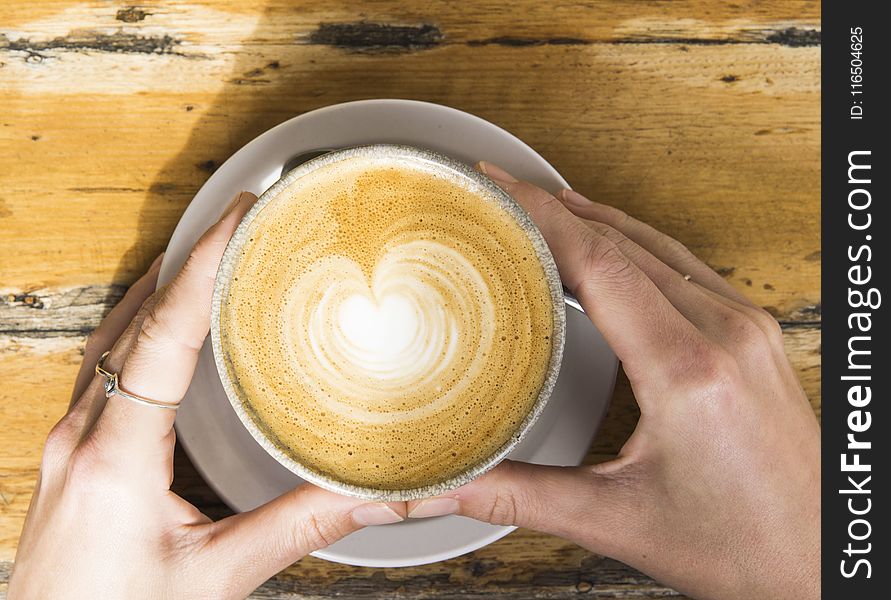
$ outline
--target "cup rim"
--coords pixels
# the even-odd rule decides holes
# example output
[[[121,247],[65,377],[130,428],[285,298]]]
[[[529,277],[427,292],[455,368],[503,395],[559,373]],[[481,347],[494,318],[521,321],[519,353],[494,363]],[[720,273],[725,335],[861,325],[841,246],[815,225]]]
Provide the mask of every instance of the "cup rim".
[[[228,242],[216,273],[212,301],[210,334],[215,365],[228,400],[240,421],[259,445],[280,464],[306,481],[340,494],[375,501],[404,501],[436,496],[470,482],[495,467],[525,438],[543,411],[551,396],[559,374],[565,341],[566,323],[564,293],[557,268],[550,250],[537,226],[517,202],[493,180],[466,164],[434,151],[401,144],[365,144],[332,151],[301,164],[284,175],[263,193],[242,219]],[[534,403],[511,437],[489,456],[448,479],[424,486],[401,490],[386,490],[347,483],[311,468],[293,459],[262,431],[247,408],[231,376],[221,337],[221,305],[228,293],[230,280],[241,250],[248,238],[248,228],[259,213],[294,181],[326,165],[356,157],[408,159],[433,164],[435,170],[469,180],[482,188],[516,221],[532,244],[545,273],[552,301],[553,326],[551,352],[544,380]]]

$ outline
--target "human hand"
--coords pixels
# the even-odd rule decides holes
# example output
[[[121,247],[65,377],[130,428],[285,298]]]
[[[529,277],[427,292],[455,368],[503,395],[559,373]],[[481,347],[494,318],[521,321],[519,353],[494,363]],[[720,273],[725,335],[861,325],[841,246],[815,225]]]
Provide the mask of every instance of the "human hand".
[[[506,461],[481,479],[438,498],[408,503],[410,518],[456,513],[492,523],[527,527],[567,538],[598,554],[614,557],[689,595],[701,598],[818,598],[820,589],[820,440],[818,423],[784,351],[779,325],[769,314],[752,304],[678,242],[619,211],[566,190],[558,198],[485,162],[478,166],[522,205],[543,233],[553,253],[563,281],[616,352],[631,383],[642,414],[636,429],[615,460],[593,466],[547,467]]]
[[[399,521],[405,513],[404,503],[369,503],[337,495],[306,484],[254,510],[214,522],[172,491],[175,410],[142,405],[116,395],[105,398],[102,379],[93,372],[100,354],[111,349],[104,367],[120,376],[120,387],[129,393],[167,403],[179,403],[188,388],[202,344],[208,334],[214,278],[226,244],[243,216],[257,199],[252,193],[242,193],[231,203],[220,220],[204,234],[173,281],[154,293],[161,258],[135,283],[89,339],[68,412],[48,435],[37,484],[23,529],[8,592],[10,598],[242,598],[269,577],[310,552],[330,544],[360,527]]]

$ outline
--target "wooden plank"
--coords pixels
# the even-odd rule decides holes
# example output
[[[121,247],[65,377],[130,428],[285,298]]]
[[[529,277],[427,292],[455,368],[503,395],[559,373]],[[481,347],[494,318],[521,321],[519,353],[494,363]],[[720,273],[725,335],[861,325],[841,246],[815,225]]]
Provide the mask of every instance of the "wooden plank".
[[[56,289],[41,289],[24,292],[9,291],[0,297],[0,333],[9,337],[47,337],[70,336],[82,337],[97,327],[101,320],[123,296],[127,287],[119,285],[109,286],[90,286]]]
[[[408,43],[416,34],[403,28],[425,24],[439,29],[438,43],[446,45],[493,40],[489,43],[511,44],[511,40],[525,40],[525,45],[555,40],[557,44],[607,42],[628,39],[658,41],[682,39],[731,43],[766,42],[770,32],[778,34],[789,29],[820,30],[820,3],[812,0],[781,0],[770,2],[715,3],[708,0],[674,0],[668,4],[661,0],[573,0],[556,4],[525,0],[512,3],[510,12],[523,18],[505,19],[505,6],[496,2],[455,3],[448,0],[431,0],[421,3],[408,3],[397,0],[380,0],[364,5],[360,14],[352,6],[333,0],[266,0],[262,4],[229,0],[147,0],[131,7],[75,0],[43,0],[38,3],[16,0],[0,5],[0,23],[16,33],[37,34],[37,39],[63,37],[72,30],[97,28],[131,32],[157,26],[179,34],[182,45],[213,37],[216,32],[246,21],[263,28],[263,40],[312,40],[311,32],[318,32],[320,25],[338,24],[335,46],[348,49],[387,46],[413,47]],[[774,38],[771,43],[798,44],[819,42],[819,36],[792,33]],[[391,28],[383,32],[373,24],[386,24]]]
[[[715,66],[711,79],[719,90],[697,91],[704,108],[683,107],[677,97],[697,90],[681,89],[657,74],[666,56],[648,46],[637,49],[636,57],[649,61],[648,72],[632,83],[613,78],[599,97],[589,101],[583,88],[542,100],[536,89],[544,80],[517,82],[516,104],[496,111],[488,107],[505,83],[503,74],[480,86],[483,98],[467,108],[517,132],[540,149],[582,191],[619,206],[678,237],[763,305],[774,307],[778,316],[819,307],[818,115],[815,90],[782,99],[789,112],[770,112],[778,100],[761,90],[756,99],[745,98],[753,92],[718,91],[736,85],[720,82],[723,71],[744,72],[738,64]],[[251,137],[300,109],[286,107],[295,99],[265,94],[269,102],[260,108],[233,91],[234,106],[223,115],[191,116],[187,97],[166,98],[166,111],[151,96],[129,102],[134,113],[120,113],[118,100],[60,99],[41,116],[28,118],[29,95],[10,102],[6,120],[28,143],[14,145],[21,158],[15,174],[0,175],[4,235],[0,243],[0,255],[18,257],[2,265],[2,284],[22,292],[49,285],[127,283],[161,250],[188,200],[210,170]],[[705,59],[718,59],[725,48],[705,47],[675,54],[687,70],[675,83],[686,82],[699,67],[690,55],[706,54]],[[320,85],[318,99],[304,99],[308,108],[328,103],[354,71]],[[68,164],[66,179],[44,190],[46,164]],[[642,90],[646,100],[627,113],[631,101],[619,91],[627,84]],[[451,93],[432,95],[419,90],[409,95],[457,104]],[[748,58],[753,64],[770,59],[771,51],[757,46]],[[66,106],[79,111],[83,127],[70,127]],[[139,123],[139,119],[171,121],[170,130]],[[591,62],[595,78],[604,77],[609,63]],[[78,138],[95,150],[89,154],[77,151]],[[406,80],[406,87],[429,87],[432,83]],[[529,123],[525,115],[535,111],[540,118]],[[533,48],[544,61],[548,50]],[[553,111],[533,106],[543,100]],[[459,63],[473,62],[466,56],[454,58]],[[194,131],[192,139],[176,132]],[[818,55],[814,54],[812,68],[818,68]],[[185,149],[178,157],[172,147]]]
[[[819,47],[794,45],[777,34],[790,28],[815,31],[819,18],[812,2],[703,7],[701,2],[673,3],[670,12],[658,3],[576,4],[552,12],[546,3],[531,3],[529,16],[507,36],[494,3],[466,11],[447,3],[432,6],[427,14],[376,3],[362,19],[372,23],[435,23],[446,42],[426,49],[407,46],[402,52],[354,53],[342,43],[310,42],[320,23],[352,23],[356,17],[326,4],[294,11],[274,2],[262,16],[231,3],[146,5],[141,21],[117,21],[114,6],[59,2],[36,10],[5,2],[0,45],[0,154],[15,167],[0,169],[0,256],[16,258],[0,262],[0,286],[21,293],[48,286],[128,284],[162,248],[191,196],[217,165],[252,137],[290,116],[327,104],[369,96],[401,96],[441,102],[474,112],[512,130],[541,151],[578,189],[626,209],[674,235],[783,320],[799,320],[796,313],[819,311],[819,230]],[[144,52],[146,41],[100,39],[120,31],[154,41],[156,51]]]

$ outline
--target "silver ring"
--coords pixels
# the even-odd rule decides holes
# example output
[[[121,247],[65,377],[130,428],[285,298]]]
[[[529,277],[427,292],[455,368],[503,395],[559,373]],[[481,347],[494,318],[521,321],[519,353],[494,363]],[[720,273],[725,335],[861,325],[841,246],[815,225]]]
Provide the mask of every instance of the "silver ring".
[[[105,378],[104,389],[106,398],[117,395],[137,403],[149,406],[167,409],[176,410],[180,403],[166,403],[153,400],[131,394],[121,389],[119,385],[118,375],[104,369],[103,365],[110,352],[110,350],[102,354],[97,363],[95,369],[95,373]]]

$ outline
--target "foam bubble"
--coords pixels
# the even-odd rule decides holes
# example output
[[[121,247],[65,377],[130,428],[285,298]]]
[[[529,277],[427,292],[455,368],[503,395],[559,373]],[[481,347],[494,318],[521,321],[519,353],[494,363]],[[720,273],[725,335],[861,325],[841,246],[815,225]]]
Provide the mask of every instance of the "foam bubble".
[[[522,229],[485,193],[432,171],[423,161],[363,158],[336,162],[298,179],[260,212],[250,227],[250,239],[235,266],[226,301],[221,305],[222,344],[231,361],[231,375],[263,431],[296,460],[344,482],[382,489],[409,489],[446,479],[490,455],[508,439],[534,403],[548,367],[553,319],[549,288],[533,248]]]

